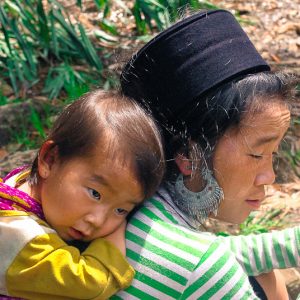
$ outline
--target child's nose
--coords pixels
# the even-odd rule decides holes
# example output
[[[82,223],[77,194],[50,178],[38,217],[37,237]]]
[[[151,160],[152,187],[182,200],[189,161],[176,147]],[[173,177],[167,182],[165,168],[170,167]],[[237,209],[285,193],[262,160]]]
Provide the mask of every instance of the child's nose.
[[[104,225],[108,218],[108,214],[109,210],[110,209],[102,208],[95,211],[94,212],[94,220],[95,218],[94,226],[98,228],[100,228]]]
[[[101,228],[105,222],[107,217],[107,213],[102,211],[98,212],[94,212],[86,216],[85,221],[91,225],[96,228]]]

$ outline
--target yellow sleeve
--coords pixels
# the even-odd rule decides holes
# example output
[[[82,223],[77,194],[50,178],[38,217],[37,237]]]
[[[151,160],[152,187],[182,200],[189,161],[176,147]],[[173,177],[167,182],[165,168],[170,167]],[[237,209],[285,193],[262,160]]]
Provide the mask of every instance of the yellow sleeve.
[[[120,251],[109,242],[102,239],[95,239],[82,254],[75,247],[69,246],[56,234],[52,233],[38,236],[33,239],[20,251],[7,270],[6,277],[7,290],[9,295],[19,297],[30,299],[44,300],[77,299],[106,299],[119,290],[129,286],[134,275],[134,271]]]

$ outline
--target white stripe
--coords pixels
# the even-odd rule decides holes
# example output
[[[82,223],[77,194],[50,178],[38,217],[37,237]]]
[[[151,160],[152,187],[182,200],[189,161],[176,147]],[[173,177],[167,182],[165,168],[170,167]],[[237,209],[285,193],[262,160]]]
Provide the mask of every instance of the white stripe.
[[[244,251],[244,256],[245,256],[247,252],[248,256],[249,257],[245,257],[245,263],[248,262],[247,266],[248,265],[252,271],[252,274],[248,274],[248,275],[257,274],[258,272],[255,258],[254,251],[256,251],[256,248],[254,248],[254,244],[252,239],[254,238],[254,235],[251,235],[247,237],[242,235],[240,239],[242,244],[242,249],[247,249],[247,251]],[[252,247],[249,246],[251,245]]]
[[[175,225],[173,227],[177,229],[175,230],[179,230],[183,233],[181,234],[180,234],[165,227],[158,223],[156,223],[155,226],[155,230],[161,234],[166,236],[168,237],[172,234],[172,239],[181,243],[182,244],[189,245],[194,244],[193,247],[197,246],[201,252],[197,255],[198,258],[200,253],[201,254],[206,251],[209,245],[215,240],[216,240],[216,236],[210,235],[205,235],[202,233],[193,236],[198,239],[196,240],[192,239],[187,236],[191,235],[191,231],[181,226]]]
[[[121,291],[119,292],[115,295],[123,299],[132,300],[140,300],[140,299],[132,295],[125,291]]]
[[[143,231],[131,224],[131,225],[127,227],[127,231],[128,231],[136,235],[159,248],[170,253],[179,257],[179,258],[183,258],[193,264],[197,264],[198,263],[200,254],[204,252],[199,249],[199,256],[195,256],[187,252],[162,241]],[[164,230],[166,231],[163,233],[166,237],[170,237],[174,240],[173,232],[168,230]],[[152,227],[151,231],[156,230],[160,235],[162,227],[156,228],[158,227],[156,223],[152,225]],[[191,243],[190,239],[188,241]]]
[[[133,242],[134,241],[126,240],[126,248],[130,249],[136,253],[140,256],[144,257],[152,261],[157,262],[161,265],[162,265],[168,269],[175,271],[176,269],[176,273],[180,274],[184,277],[188,277],[190,273],[190,271],[185,268],[182,267],[176,263],[171,260],[166,259],[159,255],[154,252],[148,250],[142,246]],[[127,230],[140,237],[148,241],[148,235],[145,239],[143,237],[146,233],[131,225],[127,228]],[[169,253],[169,244],[168,246],[165,250],[164,248],[165,253]],[[201,258],[198,258],[198,262],[199,260]]]
[[[246,293],[249,293],[249,291],[252,291],[251,299],[249,296],[247,299],[248,300],[254,299],[258,299],[255,294],[248,280],[245,280],[242,286],[237,292],[234,296],[232,296],[231,300],[239,300],[243,298],[243,295],[244,297]]]
[[[232,237],[227,237],[231,239],[231,243],[233,243],[235,247],[234,251],[235,253],[236,258],[238,262],[245,272],[246,272],[246,270],[244,262],[245,259],[243,255],[242,249],[242,245],[240,240],[240,236],[236,236]],[[247,258],[246,259],[247,261]]]
[[[206,273],[207,271],[211,269],[212,265],[216,263],[227,251],[226,246],[224,245],[219,245],[219,247],[215,249],[213,253],[210,253],[210,256],[193,272],[187,285],[191,285]]]
[[[141,258],[138,263],[134,260],[127,258],[129,262],[133,267],[137,271],[158,281],[159,282],[163,282],[163,284],[172,288],[178,291],[183,291],[183,285],[173,280],[165,275],[165,273],[160,273],[156,271],[150,267],[143,265],[143,257],[153,262],[159,262],[159,266],[160,265],[169,270],[185,278],[189,277],[191,272],[187,271],[187,270],[182,268],[176,264],[157,256],[156,254],[140,248],[139,250],[143,250],[142,253]],[[136,245],[130,245],[134,243],[130,243],[127,247],[131,249]]]
[[[151,261],[156,262],[160,265],[161,265],[170,270],[179,274],[184,277],[188,277],[190,273],[191,272],[172,261],[166,259],[161,256],[160,256],[153,252],[149,251],[148,250],[133,242],[127,240],[126,243],[126,247],[131,250],[138,254],[141,257],[147,258]],[[139,266],[135,263],[137,262],[131,261],[135,269]],[[139,261],[138,264],[140,264]]]
[[[147,294],[147,295],[151,295],[151,296],[161,300],[175,299],[174,298],[154,288],[153,288],[145,283],[140,281],[136,279],[134,279],[132,285],[136,288]]]
[[[282,232],[276,232],[275,239],[277,236],[277,238],[281,251],[284,260],[285,266],[286,268],[291,267],[287,253],[287,245],[285,245],[284,233]]]
[[[151,203],[146,203],[144,206],[157,216],[160,220],[170,223],[168,222],[171,222],[169,218],[168,218],[156,207]],[[143,214],[143,212],[140,213]],[[137,215],[134,216],[137,217]]]
[[[266,262],[263,247],[262,236],[260,235],[256,235],[252,237],[256,240],[256,249],[254,249],[254,251],[256,250],[258,258],[260,261],[262,270],[265,270],[266,268]],[[259,274],[255,274],[253,275],[257,275]],[[250,244],[249,246],[251,246]],[[261,273],[260,271],[259,273]]]
[[[290,250],[285,247],[284,250],[287,257],[288,257],[287,252],[288,250],[290,253],[290,255],[294,257],[296,262],[296,265],[289,264],[290,267],[295,267],[299,266],[300,258],[299,259],[299,254],[297,250],[297,242],[296,244],[297,238],[295,235],[296,235],[297,231],[293,229],[285,229],[287,230],[283,230],[288,233],[287,234],[290,240],[289,244]],[[282,234],[282,237],[284,241],[284,234]],[[288,261],[289,263],[289,260]]]
[[[148,205],[147,208],[161,219],[167,223],[168,225],[173,226],[183,232],[187,235],[192,237],[196,239],[200,239],[202,244],[203,243],[211,243],[212,240],[216,239],[215,235],[209,232],[203,232],[190,229],[192,228],[187,228],[185,224],[177,224],[173,223],[161,213],[160,212],[157,208],[152,205]],[[142,212],[138,212],[134,217],[137,219],[150,226],[154,223],[153,219],[149,218],[146,214]],[[173,211],[173,209],[165,203],[161,204],[164,205],[166,210],[169,208],[171,214]],[[177,240],[178,236],[181,240],[182,236],[180,235],[179,234],[176,238]],[[180,221],[176,219],[174,214],[174,218],[180,223]],[[175,232],[172,234],[176,234]]]
[[[299,252],[297,248],[297,246],[300,246],[295,242],[300,240],[298,238],[297,240],[296,234],[299,233],[299,229],[298,231],[295,227],[295,229],[287,229],[289,234],[290,237],[291,235],[291,244],[290,242],[292,254],[294,257],[296,262],[296,266],[292,266],[295,267],[300,265],[300,261]]]
[[[197,256],[190,254],[192,260],[198,259],[199,255],[206,251],[209,245],[215,240],[216,240],[216,236],[211,234],[199,233],[194,233],[181,225],[177,225],[168,223],[170,225],[175,229],[174,231],[163,225],[165,223],[157,223],[159,222],[154,223],[148,216],[143,214],[138,216],[140,221],[147,225],[151,227],[151,230],[155,230],[161,235],[168,237],[172,237],[175,242],[179,242],[186,245],[195,245],[199,249],[199,253]],[[198,240],[191,240],[188,236],[192,236]],[[128,224],[127,230],[131,226],[129,225],[136,226],[132,224]],[[176,231],[182,231],[182,234],[175,232]],[[143,237],[144,239],[146,235],[144,233]],[[169,248],[170,246],[168,243],[167,247]],[[183,252],[186,253],[188,252]]]
[[[226,275],[233,265],[233,263],[231,259],[229,259],[222,267],[219,271],[215,273],[212,277],[193,294],[194,297],[198,298],[201,296],[214,286],[222,277]],[[202,273],[201,277],[203,275],[203,271],[202,270],[198,273]],[[226,289],[227,284],[224,287],[223,285],[223,289]],[[203,264],[199,267],[202,269]],[[199,275],[197,279],[199,279],[200,276]],[[234,263],[236,263],[235,260]],[[212,264],[209,265],[212,266]],[[228,290],[225,291],[228,292]]]
[[[279,266],[276,255],[275,250],[272,239],[272,234],[265,234],[263,239],[264,241],[264,243],[270,251],[269,252],[271,256],[270,257],[271,259],[272,269],[277,268],[279,268]],[[267,269],[266,271],[268,271]]]
[[[241,268],[238,268],[235,273],[229,281],[216,293],[213,296],[214,299],[222,299],[223,296],[234,288],[236,284],[240,281],[240,279],[244,277],[246,280],[245,274]],[[234,260],[232,263],[232,266],[236,264],[236,263]],[[250,285],[249,283],[249,287],[250,289]],[[247,281],[248,283],[248,280]]]

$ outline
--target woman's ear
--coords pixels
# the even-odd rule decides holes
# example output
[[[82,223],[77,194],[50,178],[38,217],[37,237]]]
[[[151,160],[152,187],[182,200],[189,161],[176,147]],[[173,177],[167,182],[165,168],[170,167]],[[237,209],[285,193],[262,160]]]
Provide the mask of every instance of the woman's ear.
[[[46,179],[49,175],[54,163],[58,161],[59,156],[58,155],[58,146],[51,140],[47,140],[49,141],[44,142],[40,149],[38,159],[38,173],[41,178]]]
[[[193,170],[192,169],[192,161],[187,158],[187,157],[182,154],[177,154],[175,158],[175,162],[179,170],[183,175],[183,176],[187,176],[191,175]]]

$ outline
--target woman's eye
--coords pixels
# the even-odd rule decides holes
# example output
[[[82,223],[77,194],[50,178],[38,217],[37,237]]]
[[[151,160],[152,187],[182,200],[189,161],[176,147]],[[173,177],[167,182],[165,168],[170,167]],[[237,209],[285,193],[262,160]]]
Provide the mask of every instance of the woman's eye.
[[[279,159],[279,153],[277,152],[273,152],[272,154],[272,158],[273,162],[276,162],[277,163]]]
[[[116,214],[120,215],[124,215],[128,214],[128,211],[124,209],[120,208],[116,208],[118,209],[115,209]]]
[[[100,193],[93,189],[89,189],[89,193],[91,197],[97,200],[100,200],[101,198],[101,197]]]
[[[263,155],[253,154],[249,154],[249,156],[255,159],[262,159],[263,157]]]

